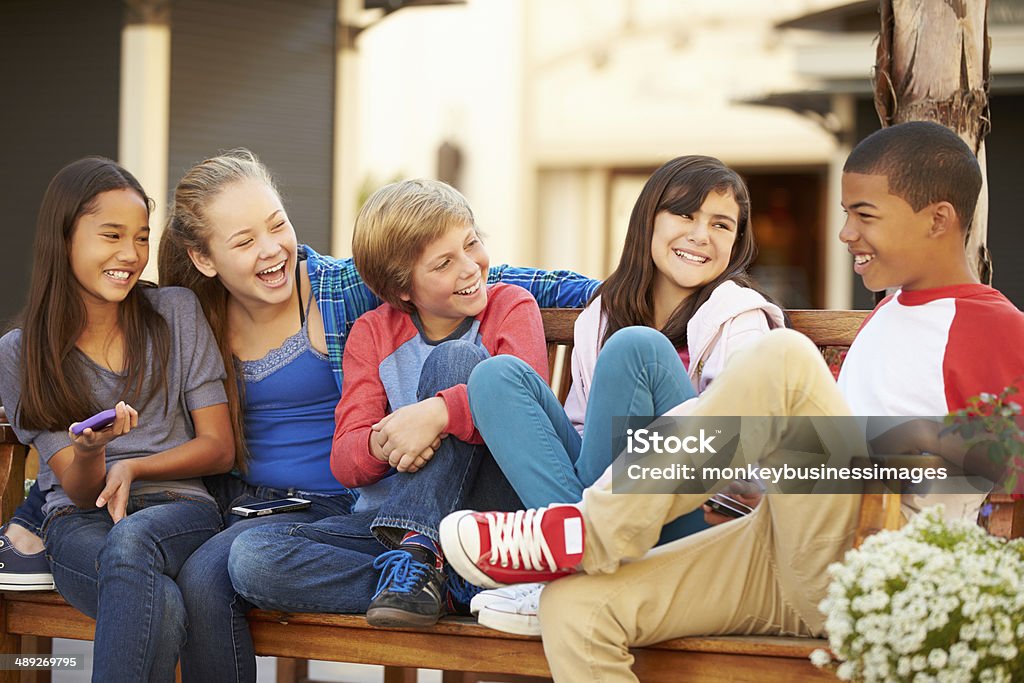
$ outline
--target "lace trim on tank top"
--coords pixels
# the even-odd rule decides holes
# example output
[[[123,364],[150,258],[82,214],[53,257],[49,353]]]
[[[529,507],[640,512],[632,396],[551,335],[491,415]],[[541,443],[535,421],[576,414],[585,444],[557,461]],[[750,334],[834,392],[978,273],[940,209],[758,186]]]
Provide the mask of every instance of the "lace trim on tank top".
[[[301,282],[297,261],[296,274],[296,283],[299,290],[299,296],[300,304],[299,309],[301,326],[299,331],[285,339],[281,346],[270,351],[262,358],[254,361],[241,361],[242,377],[245,382],[259,382],[283,367],[289,364],[308,350],[318,359],[325,362],[329,360],[328,355],[320,352],[311,346],[308,334],[308,311],[312,304],[312,294],[309,298],[304,312],[301,303]]]

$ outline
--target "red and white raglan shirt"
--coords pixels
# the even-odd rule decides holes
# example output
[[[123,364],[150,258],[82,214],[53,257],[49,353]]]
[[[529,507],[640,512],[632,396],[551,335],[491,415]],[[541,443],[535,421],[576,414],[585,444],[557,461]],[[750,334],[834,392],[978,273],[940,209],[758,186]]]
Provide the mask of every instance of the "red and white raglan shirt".
[[[914,291],[899,291],[880,302],[861,327],[842,366],[837,385],[855,416],[941,417],[967,406],[967,401],[983,392],[998,394],[1011,385],[1019,390],[1011,400],[1024,403],[1024,314],[996,289],[978,283]],[[947,517],[975,518],[985,495],[955,495],[903,497],[912,510],[942,502],[946,507]]]
[[[548,377],[546,345],[541,316],[535,299],[527,290],[513,285],[497,284],[488,287],[488,303],[480,315],[467,319],[445,339],[438,341],[429,340],[420,327],[418,317],[403,312],[386,303],[359,318],[349,332],[343,362],[343,382],[342,397],[335,411],[336,426],[331,453],[331,471],[347,487],[360,487],[359,510],[374,509],[383,501],[389,488],[386,479],[392,470],[389,464],[374,457],[370,449],[371,427],[389,413],[417,402],[417,391],[423,366],[428,356],[439,344],[453,340],[464,340],[480,346],[490,356],[502,354],[513,355],[525,361],[546,381]],[[477,445],[484,442],[472,422],[466,384],[459,384],[436,394],[445,400],[449,418],[444,432],[455,438]]]

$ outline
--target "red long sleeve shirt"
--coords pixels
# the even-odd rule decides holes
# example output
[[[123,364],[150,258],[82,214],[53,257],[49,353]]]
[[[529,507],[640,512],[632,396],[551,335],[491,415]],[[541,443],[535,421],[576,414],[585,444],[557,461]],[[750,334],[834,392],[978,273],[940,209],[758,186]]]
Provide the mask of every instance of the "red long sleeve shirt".
[[[468,319],[445,340],[433,343],[420,332],[410,315],[385,304],[359,318],[348,335],[343,364],[343,384],[342,397],[335,411],[336,426],[331,453],[331,470],[338,481],[348,487],[366,486],[383,479],[391,466],[373,456],[369,446],[370,428],[387,414],[414,402],[425,357],[440,343],[459,338],[480,345],[491,355],[514,355],[525,361],[546,380],[548,376],[546,346],[539,309],[533,297],[520,287],[498,284],[489,287],[487,307],[477,317]],[[472,443],[483,443],[471,417],[466,384],[459,384],[438,393],[448,407],[448,423],[445,431],[452,437]]]

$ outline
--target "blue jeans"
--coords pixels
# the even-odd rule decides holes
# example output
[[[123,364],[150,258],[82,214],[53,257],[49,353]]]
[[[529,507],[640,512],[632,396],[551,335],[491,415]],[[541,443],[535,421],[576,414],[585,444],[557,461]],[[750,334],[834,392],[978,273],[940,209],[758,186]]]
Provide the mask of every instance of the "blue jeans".
[[[228,571],[235,590],[250,603],[260,608],[290,612],[362,613],[366,611],[378,581],[377,571],[372,566],[375,558],[389,549],[378,541],[369,529],[377,511],[370,510],[331,517],[310,523],[270,524],[247,530],[233,541],[228,563]]]
[[[25,499],[16,509],[9,522],[15,523],[40,536],[45,517],[42,512],[45,497],[40,490],[37,482],[33,482]]]
[[[308,524],[274,525],[248,531],[234,540],[228,567],[236,591],[261,608],[297,612],[361,613],[366,610],[376,589],[379,572],[372,567],[373,559],[397,545],[405,531],[416,531],[437,540],[437,527],[444,515],[470,504],[492,509],[513,510],[522,504],[486,448],[447,437],[427,465],[416,473],[393,473],[387,498],[378,508]],[[465,341],[450,341],[439,345],[428,357],[422,370],[417,395],[418,400],[429,398],[441,390],[467,381],[474,367],[487,357],[482,349]]]
[[[405,531],[416,531],[437,541],[439,521],[449,513],[469,504],[488,505],[487,509],[515,510],[521,507],[521,501],[485,445],[470,444],[449,436],[444,440],[427,465],[414,474],[397,472],[390,476],[388,497],[380,506],[371,527],[381,543],[395,548]],[[467,383],[475,367],[489,357],[483,348],[465,341],[456,340],[439,344],[424,362],[417,391],[417,400],[422,401],[445,389]]]
[[[260,527],[290,526],[288,523],[310,522],[326,518],[347,515],[355,499],[352,495],[318,495],[305,492],[252,486],[232,475],[206,478],[207,486],[224,509],[224,529],[199,547],[186,562],[177,578],[184,600],[189,626],[189,637],[181,653],[182,675],[184,681],[252,682],[256,681],[256,664],[253,644],[245,614],[253,605],[235,592],[228,571],[228,558],[232,542],[243,532]],[[229,512],[231,507],[290,496],[304,497],[312,502],[309,509],[254,518],[242,518]]]
[[[57,588],[66,600],[82,612],[96,619],[93,680],[101,682],[173,681],[180,652],[186,640],[186,616],[183,598],[175,579],[189,555],[221,528],[221,515],[213,502],[167,491],[130,497],[127,516],[115,525],[106,508],[85,510],[67,505],[51,511],[43,525],[43,536]]]
[[[469,398],[474,421],[497,462],[527,507],[541,507],[554,503],[573,503],[581,500],[583,490],[594,483],[625,447],[625,434],[612,434],[612,418],[632,416],[658,416],[696,395],[676,350],[664,335],[649,327],[630,327],[617,331],[602,348],[597,360],[586,410],[584,436],[579,435],[546,382],[523,361],[509,356],[497,356],[478,365],[469,381]],[[679,537],[706,527],[699,509],[672,526],[667,536]]]

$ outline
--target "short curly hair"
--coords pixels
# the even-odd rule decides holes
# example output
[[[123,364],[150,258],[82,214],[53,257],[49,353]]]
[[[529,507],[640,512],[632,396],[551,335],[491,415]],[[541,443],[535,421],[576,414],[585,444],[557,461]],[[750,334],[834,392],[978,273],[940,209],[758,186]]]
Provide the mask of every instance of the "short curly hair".
[[[976,157],[968,145],[949,128],[933,122],[916,121],[894,125],[875,132],[859,143],[850,154],[843,168],[843,172],[887,176],[889,193],[902,198],[916,211],[935,202],[948,201],[957,213],[963,230],[970,228],[982,184],[981,170]]]

